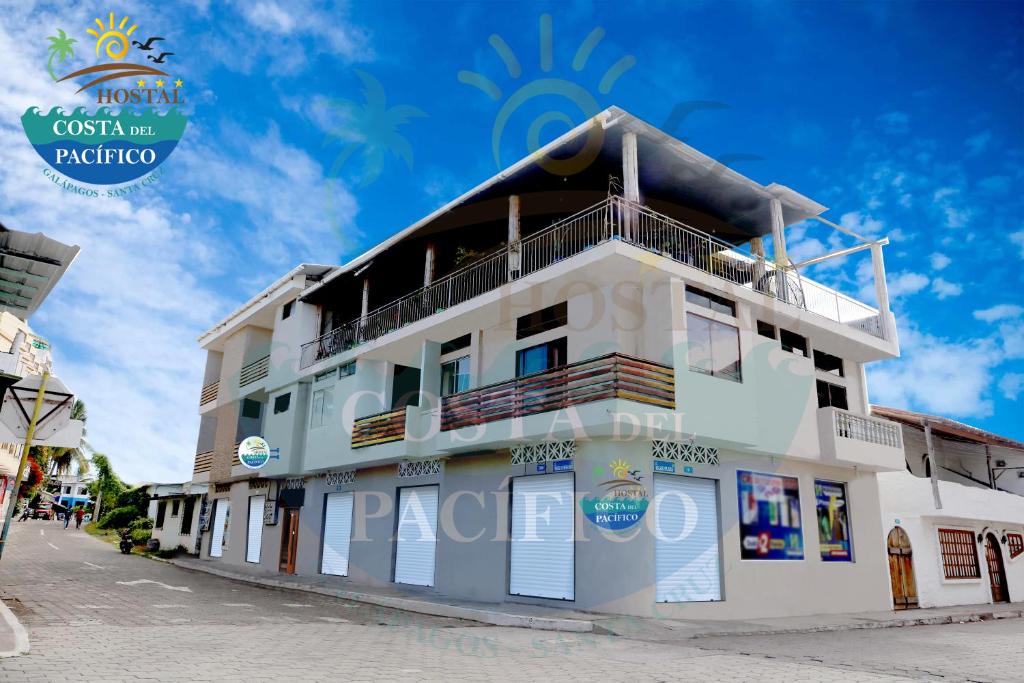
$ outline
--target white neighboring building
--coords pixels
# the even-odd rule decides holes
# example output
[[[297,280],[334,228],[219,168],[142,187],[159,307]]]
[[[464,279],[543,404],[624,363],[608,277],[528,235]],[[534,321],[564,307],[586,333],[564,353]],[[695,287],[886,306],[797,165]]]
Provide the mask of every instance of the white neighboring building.
[[[208,489],[206,485],[186,482],[169,484],[152,484],[148,489],[150,499],[148,516],[155,521],[151,536],[160,542],[160,549],[173,549],[181,545],[189,554],[198,554],[197,539],[202,501]]]
[[[945,418],[875,406],[871,413],[902,424],[908,472],[880,472],[878,478],[888,551],[893,604],[895,609],[1024,601],[1024,475],[1024,444]]]

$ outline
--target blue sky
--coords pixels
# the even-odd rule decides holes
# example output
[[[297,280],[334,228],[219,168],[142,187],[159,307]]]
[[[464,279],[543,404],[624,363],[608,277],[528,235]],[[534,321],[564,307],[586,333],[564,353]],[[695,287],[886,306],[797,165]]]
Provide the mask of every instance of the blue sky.
[[[196,407],[203,357],[194,340],[204,329],[299,261],[341,263],[497,172],[490,139],[501,100],[536,78],[561,78],[580,84],[601,108],[614,104],[661,126],[677,104],[700,102],[671,132],[711,156],[739,158],[734,167],[762,183],[781,182],[832,208],[825,216],[868,234],[891,236],[886,258],[905,357],[872,368],[868,382],[873,401],[946,415],[1024,440],[1024,215],[1020,191],[1024,172],[1022,4],[1016,3],[649,3],[643,6],[621,3],[326,3],[251,1],[234,3],[9,3],[0,35],[0,220],[14,229],[37,230],[82,245],[82,256],[32,323],[55,344],[59,372],[90,406],[89,440],[133,480],[189,478],[198,421]],[[17,120],[28,106],[78,102],[45,77],[46,37],[60,27],[81,39],[93,17],[111,10],[132,16],[144,33],[167,36],[192,105],[190,126],[158,187],[125,200],[87,200],[61,191],[46,180]],[[339,162],[345,144],[359,141],[347,102],[363,102],[359,69],[380,81],[390,105],[412,105],[424,113],[402,125],[412,163],[386,154],[379,169],[356,155]],[[862,300],[872,300],[861,257],[810,274]],[[500,139],[500,157],[507,165],[527,152],[525,136],[532,109],[515,113]],[[790,247],[806,257],[833,247],[827,228],[798,226],[791,231]],[[503,90],[498,103],[456,77],[462,69],[486,75]],[[522,72],[513,80],[488,42],[498,33],[516,55]],[[540,68],[541,15],[552,17],[552,70]],[[581,72],[570,66],[578,47],[598,27],[604,34]],[[627,55],[635,61],[606,94],[597,87],[606,71]],[[563,112],[578,124],[587,112],[555,95],[534,104]],[[547,139],[565,130],[554,122],[542,130]]]

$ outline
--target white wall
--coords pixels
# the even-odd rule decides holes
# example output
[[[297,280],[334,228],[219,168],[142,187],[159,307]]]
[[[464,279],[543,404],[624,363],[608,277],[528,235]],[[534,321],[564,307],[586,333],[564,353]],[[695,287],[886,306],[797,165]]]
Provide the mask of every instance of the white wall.
[[[942,509],[936,508],[930,480],[905,472],[888,472],[878,474],[884,534],[898,524],[906,531],[911,541],[915,576],[921,607],[932,607],[991,603],[988,569],[984,557],[984,545],[976,544],[981,571],[981,579],[945,580],[937,534],[938,527],[970,529],[975,536],[984,530],[993,531],[998,539],[1007,531],[1024,533],[1024,498],[1008,493],[943,481],[938,482]],[[1011,561],[1006,545],[1000,545],[1006,574],[1010,600],[1024,601],[1024,554]]]

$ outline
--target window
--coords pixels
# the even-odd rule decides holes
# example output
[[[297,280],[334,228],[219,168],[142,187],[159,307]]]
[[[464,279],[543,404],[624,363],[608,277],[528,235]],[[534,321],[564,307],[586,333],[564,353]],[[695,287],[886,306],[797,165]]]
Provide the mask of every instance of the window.
[[[735,317],[735,303],[730,300],[720,296],[695,287],[686,286],[686,302],[695,304],[716,312],[725,314]]]
[[[938,533],[942,560],[946,579],[975,579],[980,578],[980,571],[974,534],[971,530],[939,528]]]
[[[846,388],[842,386],[826,382],[822,380],[817,380],[816,383],[819,408],[828,407],[833,407],[848,411],[847,395]]]
[[[736,327],[702,317],[688,312],[687,317],[687,332],[689,344],[689,366],[692,371],[742,382],[739,346],[739,332]]]
[[[283,305],[281,319],[287,319],[291,315],[293,307],[294,302],[290,301]]]
[[[517,351],[516,360],[516,376],[519,377],[559,367],[566,364],[566,354],[567,338],[564,337],[556,340]]]
[[[350,361],[338,367],[338,374],[339,378],[342,378],[354,375],[356,371],[356,361]]]
[[[315,428],[326,426],[333,408],[333,398],[331,389],[321,389],[313,392],[312,398],[311,417],[310,427]]]
[[[774,325],[758,320],[757,323],[757,333],[762,336],[773,339],[776,339],[776,329]]]
[[[191,531],[193,517],[195,504],[195,497],[190,497],[185,500],[184,508],[181,520],[180,534],[185,535],[189,535]]]
[[[180,500],[175,499],[172,503],[172,507],[171,516],[176,518],[179,514],[180,508]]]
[[[241,407],[241,416],[244,418],[255,419],[259,419],[261,415],[261,402],[250,399],[243,399]]]
[[[274,401],[274,415],[287,412],[290,406],[290,392],[289,392],[276,397]]]
[[[164,521],[166,514],[166,501],[162,501],[158,503],[157,514],[155,524],[155,528],[162,529]]]
[[[1010,558],[1012,559],[1024,553],[1024,536],[1017,533],[1009,533],[1007,536],[1007,542]]]
[[[819,371],[835,375],[840,377],[844,377],[844,367],[843,360],[838,357],[818,350],[814,350],[813,355],[815,369]]]
[[[72,487],[69,485],[64,487],[64,493],[67,494],[71,494]]]
[[[440,391],[442,396],[446,396],[465,391],[469,389],[470,371],[470,356],[467,355],[442,364],[441,369],[441,387]]]
[[[807,339],[801,335],[779,328],[779,339],[781,343],[781,349],[806,357],[808,356],[807,345]]]
[[[444,343],[441,346],[440,353],[442,356],[447,354],[467,348],[471,345],[471,334],[466,334]]]
[[[563,326],[567,324],[567,302],[563,302],[517,318],[517,340],[521,339]]]

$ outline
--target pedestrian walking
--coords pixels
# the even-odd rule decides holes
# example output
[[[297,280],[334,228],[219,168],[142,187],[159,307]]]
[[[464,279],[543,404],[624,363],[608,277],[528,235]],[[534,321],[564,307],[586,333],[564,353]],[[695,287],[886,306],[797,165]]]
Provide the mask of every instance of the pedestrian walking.
[[[85,514],[83,506],[78,506],[75,511],[76,529],[80,529]]]
[[[64,517],[64,528],[67,529],[69,525],[71,518],[71,511],[69,508],[65,510]]]
[[[22,513],[18,521],[24,521],[30,517],[31,513],[31,509],[27,503],[23,509]]]

